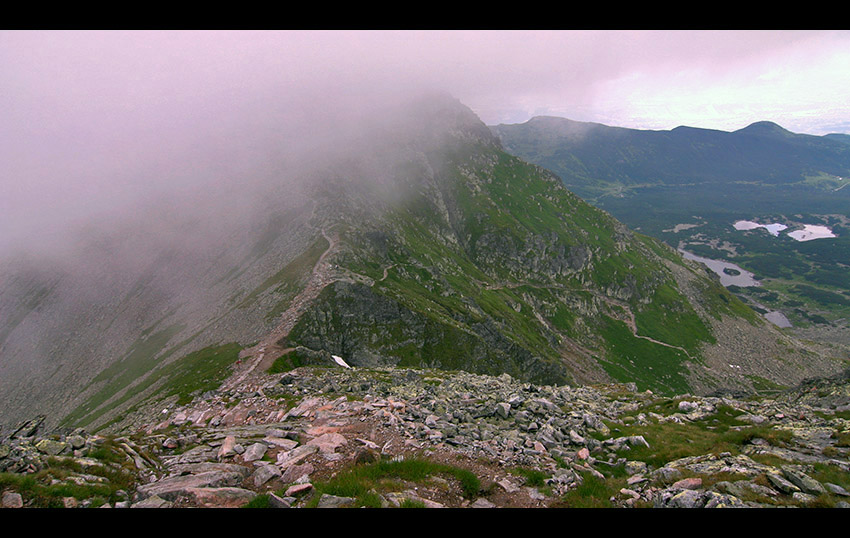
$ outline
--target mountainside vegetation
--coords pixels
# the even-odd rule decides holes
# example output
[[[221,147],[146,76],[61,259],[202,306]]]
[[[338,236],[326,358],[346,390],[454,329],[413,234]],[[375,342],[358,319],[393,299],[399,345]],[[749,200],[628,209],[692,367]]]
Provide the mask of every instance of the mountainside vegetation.
[[[342,248],[335,262],[358,277],[351,282],[340,281],[326,288],[295,326],[281,346],[327,350],[355,366],[394,365],[466,370],[494,374],[502,372],[538,382],[582,383],[595,380],[637,381],[639,387],[666,393],[750,386],[751,378],[717,370],[717,357],[707,349],[749,349],[744,342],[765,337],[772,343],[758,355],[741,361],[754,377],[762,361],[771,362],[792,377],[813,357],[777,332],[699,268],[683,262],[674,250],[644,235],[630,231],[607,213],[591,207],[565,188],[553,174],[506,154],[495,139],[481,131],[479,121],[468,113],[455,121],[452,136],[424,135],[433,144],[422,147],[414,161],[398,167],[397,185],[414,179],[418,189],[370,220],[337,224]],[[459,112],[444,103],[428,113],[422,127],[431,128],[426,121],[444,126],[447,115]],[[744,328],[735,342],[717,328],[731,318]]]
[[[634,382],[638,388],[669,395],[791,386],[804,378],[838,372],[846,362],[787,337],[739,300],[700,265],[685,261],[672,247],[634,230],[573,194],[554,173],[509,154],[487,127],[468,109],[450,97],[426,98],[340,136],[331,149],[313,154],[271,185],[251,215],[204,241],[193,241],[190,227],[179,228],[180,244],[149,245],[143,263],[121,263],[116,251],[135,248],[126,235],[115,233],[88,254],[87,264],[98,269],[81,273],[44,270],[45,278],[9,270],[0,298],[2,350],[0,404],[10,425],[43,407],[54,422],[61,409],[65,426],[95,429],[116,424],[155,401],[183,402],[226,383],[237,385],[254,371],[330,362],[333,355],[353,367],[421,367],[509,376],[538,383]]]
[[[845,298],[850,291],[850,277],[846,271],[850,206],[850,189],[843,188],[850,179],[850,154],[845,135],[812,136],[792,133],[771,122],[759,122],[733,132],[681,127],[668,131],[645,131],[578,122],[560,118],[540,117],[519,125],[501,125],[492,127],[509,152],[554,171],[566,186],[596,206],[605,209],[634,229],[660,239],[672,246],[709,259],[729,261],[753,273],[762,286],[729,288],[760,313],[781,312],[800,333],[827,344],[836,341],[836,334],[847,333]],[[827,227],[833,236],[800,242],[791,237],[811,226]],[[739,230],[732,226],[741,220],[786,227],[772,235],[765,229]],[[850,338],[837,338],[846,345]]]

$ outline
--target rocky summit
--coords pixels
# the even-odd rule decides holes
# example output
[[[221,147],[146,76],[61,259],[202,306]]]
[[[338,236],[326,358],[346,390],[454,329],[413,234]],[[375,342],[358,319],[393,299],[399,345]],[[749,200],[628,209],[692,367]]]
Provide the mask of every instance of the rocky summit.
[[[90,434],[80,429],[41,436],[42,417],[18,425],[0,445],[0,485],[3,507],[53,507],[152,508],[189,507],[338,508],[347,507],[494,508],[570,507],[677,508],[756,507],[850,507],[850,372],[806,383],[769,397],[753,398],[732,394],[659,396],[649,391],[638,391],[634,384],[611,384],[575,387],[531,384],[504,374],[497,376],[423,369],[326,367],[303,367],[275,374],[251,373],[238,387],[207,391],[187,404],[145,409],[118,431]]]

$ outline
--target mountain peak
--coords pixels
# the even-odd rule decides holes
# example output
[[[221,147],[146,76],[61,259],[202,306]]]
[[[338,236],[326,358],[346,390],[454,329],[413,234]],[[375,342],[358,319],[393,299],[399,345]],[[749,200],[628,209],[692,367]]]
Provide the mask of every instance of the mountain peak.
[[[794,134],[775,123],[770,121],[758,121],[760,122],[755,122],[746,127],[736,131],[736,133],[744,133],[762,135],[777,135],[786,136]]]

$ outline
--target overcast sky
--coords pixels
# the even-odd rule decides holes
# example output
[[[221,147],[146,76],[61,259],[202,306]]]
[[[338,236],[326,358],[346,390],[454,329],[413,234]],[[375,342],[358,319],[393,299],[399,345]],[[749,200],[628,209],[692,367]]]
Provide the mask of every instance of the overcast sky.
[[[274,148],[260,146],[247,135],[275,131],[277,125],[332,121],[351,97],[392,95],[423,87],[448,91],[477,113],[486,124],[523,122],[535,115],[551,115],[641,129],[669,129],[682,125],[734,131],[760,119],[773,121],[796,133],[850,132],[847,99],[850,82],[850,31],[833,31],[251,31],[183,32],[171,31],[0,31],[0,247],[4,236],[28,233],[30,224],[57,215],[120,204],[150,190],[191,184],[199,178],[215,177],[217,182],[273,159]]]

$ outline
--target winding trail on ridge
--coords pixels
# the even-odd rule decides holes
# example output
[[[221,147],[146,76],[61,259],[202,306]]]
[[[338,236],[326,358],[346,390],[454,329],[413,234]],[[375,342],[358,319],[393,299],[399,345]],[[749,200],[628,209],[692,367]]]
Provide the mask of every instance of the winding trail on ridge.
[[[627,302],[616,299],[587,288],[579,290],[589,293],[610,306],[614,305],[627,312],[629,318],[620,320],[626,323],[635,338],[646,340],[652,343],[680,351],[686,355],[690,360],[697,361],[687,350],[680,346],[673,345],[650,337],[638,334],[638,330],[635,315],[631,307]],[[543,287],[551,289],[559,289],[572,291],[574,289],[567,286],[556,284],[543,285],[530,283],[497,283],[485,284],[482,282],[484,288],[490,290],[494,290],[506,288],[514,288],[523,286],[538,287]],[[543,323],[542,319],[538,318],[541,323]]]
[[[243,350],[239,355],[241,362],[229,379],[222,385],[223,389],[228,390],[240,386],[259,366],[261,371],[266,369],[279,357],[292,350],[292,348],[282,348],[277,342],[286,337],[309,305],[325,287],[335,281],[331,265],[326,259],[337,251],[339,238],[336,234],[330,235],[322,228],[321,235],[328,241],[329,245],[325,252],[321,254],[313,268],[309,279],[303,290],[292,300],[289,307],[281,316],[278,326],[269,333],[254,346]]]
[[[328,241],[329,245],[325,252],[321,254],[313,268],[309,279],[303,290],[292,300],[289,307],[281,316],[279,325],[252,347],[244,349],[240,354],[241,362],[232,375],[222,386],[226,391],[242,385],[249,376],[258,369],[265,372],[276,359],[294,349],[281,347],[278,342],[287,336],[305,310],[326,286],[340,278],[327,259],[336,252],[339,240],[337,234],[329,235],[325,229],[320,229],[322,236]],[[628,317],[620,320],[626,323],[635,338],[646,340],[652,343],[682,352],[691,360],[696,360],[686,349],[638,333],[635,315],[628,303],[602,294],[594,290],[583,289],[610,306],[614,305],[625,311]],[[512,288],[524,285],[540,286],[537,284],[509,283],[497,284],[480,282],[483,288],[490,289]],[[377,282],[387,279],[389,269],[397,264],[392,264],[383,270],[383,276]],[[565,286],[551,284],[543,287],[566,289],[571,289]],[[543,318],[537,317],[542,324],[548,325]],[[589,349],[579,348],[586,354],[590,354]]]

